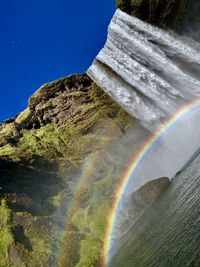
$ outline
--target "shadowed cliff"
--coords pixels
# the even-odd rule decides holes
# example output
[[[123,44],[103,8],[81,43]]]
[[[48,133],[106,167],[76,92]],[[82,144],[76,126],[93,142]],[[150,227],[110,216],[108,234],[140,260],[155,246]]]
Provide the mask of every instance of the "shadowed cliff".
[[[186,6],[188,2],[188,0],[137,0],[117,0],[117,7],[131,15],[135,16],[147,22],[163,27],[169,27],[173,28],[177,26],[180,22],[182,19],[186,9]]]

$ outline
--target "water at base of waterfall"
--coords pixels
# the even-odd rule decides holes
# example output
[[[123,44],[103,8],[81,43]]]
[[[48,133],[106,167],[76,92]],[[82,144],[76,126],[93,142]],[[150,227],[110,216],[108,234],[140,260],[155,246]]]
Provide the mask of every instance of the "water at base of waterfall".
[[[139,220],[126,234],[121,240],[111,260],[110,266],[115,267],[123,266],[130,267],[183,267],[187,266],[194,267],[200,266],[200,216],[199,212],[200,208],[200,155],[189,164],[187,168],[177,175],[172,181],[172,183],[167,190],[161,197]]]

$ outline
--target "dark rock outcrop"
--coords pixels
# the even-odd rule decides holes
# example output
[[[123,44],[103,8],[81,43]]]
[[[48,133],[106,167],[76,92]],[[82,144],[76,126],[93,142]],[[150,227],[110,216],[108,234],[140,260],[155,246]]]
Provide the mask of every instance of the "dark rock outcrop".
[[[130,198],[130,211],[133,215],[137,217],[141,214],[161,195],[168,187],[171,183],[169,179],[164,177],[165,178],[160,178],[149,182],[147,183],[138,190],[131,195]]]
[[[183,17],[186,7],[188,0],[117,0],[117,7],[131,15],[135,16],[143,20],[162,27],[169,27],[173,28],[178,25],[178,24],[181,20]]]
[[[118,230],[116,234],[116,241],[121,238],[124,234],[143,214],[164,192],[170,185],[171,183],[169,179],[165,177],[157,179],[156,179],[149,182],[144,185],[125,199],[123,204],[120,210],[120,218],[124,218],[120,221],[119,222]]]
[[[93,82],[85,73],[81,75],[72,75],[66,78],[62,78],[58,80],[43,86],[29,99],[29,106],[30,114],[24,122],[24,126],[29,129],[43,126],[51,122],[55,126],[59,126],[64,125],[75,118],[88,104],[91,104],[92,100],[88,94]]]

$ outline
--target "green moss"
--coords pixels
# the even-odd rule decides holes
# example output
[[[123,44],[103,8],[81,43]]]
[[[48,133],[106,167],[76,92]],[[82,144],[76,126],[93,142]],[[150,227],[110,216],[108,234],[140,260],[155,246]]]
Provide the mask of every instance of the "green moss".
[[[3,126],[0,132],[0,158],[3,167],[1,175],[2,186],[4,190],[8,205],[8,210],[12,211],[12,216],[4,223],[5,232],[2,238],[6,240],[6,248],[13,241],[21,260],[21,267],[23,262],[30,267],[47,267],[53,256],[51,245],[60,242],[60,236],[67,236],[66,241],[63,246],[65,250],[61,261],[65,267],[83,266],[92,267],[98,259],[101,250],[105,227],[106,219],[113,187],[117,176],[108,165],[104,163],[103,158],[99,162],[101,169],[97,167],[90,181],[86,181],[85,186],[77,193],[80,197],[80,202],[76,203],[71,191],[77,186],[77,179],[83,166],[90,157],[97,156],[103,145],[113,147],[121,134],[132,122],[131,118],[97,86],[92,81],[86,89],[67,91],[70,103],[73,107],[70,112],[66,111],[67,119],[60,125],[47,120],[43,124],[43,116],[48,108],[52,108],[54,98],[65,89],[55,82],[44,86],[37,91],[29,100],[30,106],[17,117],[16,121]],[[56,223],[66,221],[66,209],[73,204],[75,208],[68,216],[71,225],[64,234]],[[5,249],[2,259],[8,264],[12,264]],[[75,109],[75,103],[79,106],[77,113]],[[113,145],[110,144],[113,139]],[[38,105],[38,109],[34,108]]]
[[[10,246],[14,244],[14,241],[12,233],[10,224],[11,218],[11,211],[8,207],[5,200],[3,199],[1,200],[0,211],[0,266],[5,267],[3,266],[8,267],[13,265],[10,263],[9,250]]]
[[[15,161],[19,161],[20,159],[20,149],[17,148],[17,147],[10,145],[12,144],[8,144],[0,148],[0,157],[3,156],[5,157],[6,156],[14,160]]]
[[[50,199],[50,201],[55,207],[59,208],[62,202],[63,198],[67,196],[67,194],[63,192],[59,192],[58,195],[54,196]]]
[[[85,235],[85,238],[81,241],[80,256],[80,260],[76,266],[83,266],[88,267],[93,266],[100,256],[103,240],[105,236],[105,232],[107,220],[107,215],[110,208],[108,199],[101,202],[97,195],[96,201],[94,206],[88,206],[87,208],[78,210],[72,218],[72,223],[78,228],[81,233]]]
[[[107,218],[109,210],[109,203],[110,202],[106,201],[102,203],[101,203],[99,207],[96,208],[95,216],[94,214],[93,217],[90,223],[90,228],[91,232],[98,240],[103,241],[105,234],[105,229],[107,221]],[[99,251],[98,252],[99,254]]]
[[[89,234],[88,234],[86,239],[82,241],[81,242],[81,246],[80,259],[79,263],[74,267],[89,267],[87,266],[93,267],[95,263],[98,259],[98,255],[99,256],[97,252],[99,252],[101,248],[101,244],[98,239],[94,238],[93,235]]]
[[[17,145],[7,144],[0,148],[0,157],[5,156],[9,157],[12,161],[19,161],[22,157],[27,159],[35,155],[39,156],[51,162],[59,162],[63,160],[68,160],[71,164],[75,166],[82,156],[86,151],[88,147],[94,140],[92,136],[85,136],[80,133],[74,126],[70,125],[60,128],[55,128],[53,125],[49,124],[37,130],[22,130],[21,133],[23,136],[20,140]],[[73,146],[71,145],[73,142]]]
[[[16,119],[16,123],[20,123],[18,124],[22,123],[28,119],[31,114],[31,111],[29,107],[27,108],[22,112],[20,113]]]

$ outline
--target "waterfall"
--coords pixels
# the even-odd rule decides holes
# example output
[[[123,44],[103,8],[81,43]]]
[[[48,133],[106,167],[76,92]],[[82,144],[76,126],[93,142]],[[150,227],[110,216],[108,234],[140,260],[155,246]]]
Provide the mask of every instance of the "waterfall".
[[[88,71],[88,75],[122,107],[130,114],[139,120],[141,124],[150,130],[157,128],[167,119],[171,117],[180,107],[195,99],[200,96],[200,46],[193,41],[182,37],[176,34],[154,26],[144,22],[119,10],[117,10],[109,26],[108,33],[108,38],[104,48],[99,53]]]

